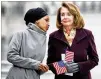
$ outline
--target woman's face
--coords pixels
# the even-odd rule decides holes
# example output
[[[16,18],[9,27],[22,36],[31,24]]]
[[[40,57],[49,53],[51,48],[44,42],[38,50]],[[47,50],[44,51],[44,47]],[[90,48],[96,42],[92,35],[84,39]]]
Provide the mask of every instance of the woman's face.
[[[48,15],[36,21],[36,25],[41,29],[46,32],[48,30],[49,26],[49,16]]]
[[[60,12],[61,22],[63,26],[72,26],[73,25],[73,21],[74,17],[69,11],[66,7],[62,7]]]

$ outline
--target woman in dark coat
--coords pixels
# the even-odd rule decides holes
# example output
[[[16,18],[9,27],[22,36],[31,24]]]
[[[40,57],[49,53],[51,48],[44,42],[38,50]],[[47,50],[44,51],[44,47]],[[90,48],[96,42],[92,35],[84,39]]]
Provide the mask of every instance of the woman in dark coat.
[[[84,21],[82,17],[78,8],[72,3],[62,3],[62,6],[58,9],[57,18],[57,26],[58,30],[50,34],[49,38],[48,49],[48,53],[47,64],[49,64],[49,67],[51,71],[55,74],[55,79],[92,79],[91,76],[90,70],[96,66],[97,64],[98,66],[98,60],[99,62],[98,55],[96,50],[96,46],[95,44],[93,35],[91,31],[83,28],[84,26]],[[68,71],[62,74],[57,75],[56,73],[56,69],[54,67],[52,63],[57,62],[62,60],[61,54],[65,54],[66,50],[74,52],[74,58],[72,63],[72,61],[68,63],[69,62],[64,62],[65,66],[67,70]],[[73,75],[72,76],[64,74],[68,72],[69,73],[73,73]]]

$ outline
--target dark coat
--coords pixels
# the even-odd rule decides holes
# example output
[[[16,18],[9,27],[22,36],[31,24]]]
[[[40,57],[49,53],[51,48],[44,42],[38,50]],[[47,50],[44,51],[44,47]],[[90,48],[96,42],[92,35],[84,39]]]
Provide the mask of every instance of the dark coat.
[[[95,46],[94,38],[92,32],[86,29],[77,29],[76,31],[76,35],[73,41],[72,46],[69,45],[66,39],[62,30],[58,30],[50,34],[49,38],[48,47],[48,53],[47,64],[53,63],[53,62],[62,60],[61,58],[61,54],[66,52],[65,51],[68,47],[68,51],[69,50],[74,52],[74,62],[78,63],[79,65],[79,72],[73,74],[73,76],[68,76],[63,74],[59,75],[57,75],[55,74],[55,79],[61,79],[59,78],[64,79],[91,79],[91,77],[90,70],[96,66],[97,64],[98,66],[98,60],[99,62],[98,55],[96,49],[96,44]],[[52,66],[53,65],[49,65],[50,69],[50,71],[51,69],[53,73],[56,73],[56,72]]]

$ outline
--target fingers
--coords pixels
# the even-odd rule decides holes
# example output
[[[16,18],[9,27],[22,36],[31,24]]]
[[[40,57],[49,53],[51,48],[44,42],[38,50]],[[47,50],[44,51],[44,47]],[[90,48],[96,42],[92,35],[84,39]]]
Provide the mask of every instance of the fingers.
[[[78,65],[77,64],[73,65],[75,64],[70,64],[70,66],[74,68],[78,67]]]
[[[71,67],[75,69],[75,68],[79,68],[77,63],[73,63],[69,65],[71,66]]]
[[[76,69],[73,69],[72,73],[73,71],[73,73],[78,72],[79,68],[74,68]]]
[[[45,72],[46,71],[50,70],[48,69],[50,68],[46,65],[44,65]]]
[[[69,65],[73,66],[78,65],[77,63],[70,63]]]
[[[71,62],[73,63],[68,63],[66,64],[67,68],[67,72],[72,73],[78,72],[79,70],[78,63],[75,63]]]
[[[42,72],[47,72],[49,69],[50,68],[46,65],[40,64],[39,66],[39,70],[44,71]]]

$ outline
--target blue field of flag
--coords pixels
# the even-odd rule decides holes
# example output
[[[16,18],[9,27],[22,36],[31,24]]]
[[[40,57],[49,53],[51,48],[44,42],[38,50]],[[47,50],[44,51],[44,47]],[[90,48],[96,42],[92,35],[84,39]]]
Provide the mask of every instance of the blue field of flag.
[[[60,67],[64,67],[65,65],[63,61],[59,61],[58,64]]]

